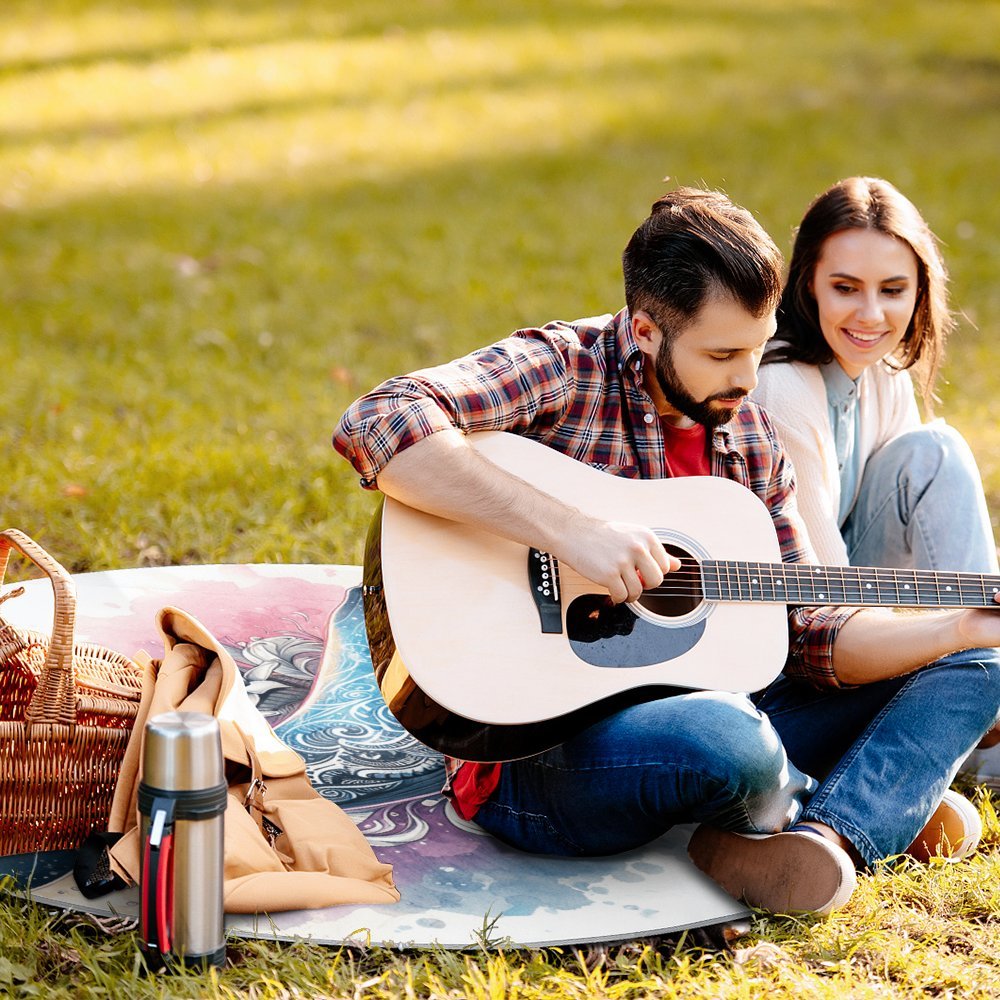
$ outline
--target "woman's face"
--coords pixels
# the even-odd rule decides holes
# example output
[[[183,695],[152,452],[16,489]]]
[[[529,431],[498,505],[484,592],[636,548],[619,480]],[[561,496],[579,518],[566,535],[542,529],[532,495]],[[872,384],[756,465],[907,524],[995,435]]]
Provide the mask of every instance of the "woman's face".
[[[848,229],[833,234],[824,242],[810,287],[817,302],[819,322],[823,336],[845,373],[854,380],[868,367],[894,351],[906,333],[915,308],[918,289],[917,258],[908,244],[876,230]]]

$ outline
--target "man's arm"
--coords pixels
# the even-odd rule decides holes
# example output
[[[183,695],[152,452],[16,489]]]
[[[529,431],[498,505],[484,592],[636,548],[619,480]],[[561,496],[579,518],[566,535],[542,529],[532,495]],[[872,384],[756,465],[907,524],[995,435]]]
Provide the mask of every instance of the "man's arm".
[[[833,645],[833,667],[836,675],[842,684],[858,685],[908,673],[951,653],[970,648],[1000,646],[1000,608],[996,610],[951,610],[900,614],[886,609],[865,609],[854,615],[840,627]],[[1000,593],[994,598],[1000,605]]]
[[[417,509],[463,523],[548,552],[586,578],[606,588],[614,601],[637,600],[644,587],[659,586],[664,573],[679,568],[679,560],[668,554],[653,532],[647,526],[617,522],[607,523],[588,516],[493,464],[469,445],[465,435],[456,429],[445,429],[424,438],[394,455],[378,474],[378,487],[387,495]]]

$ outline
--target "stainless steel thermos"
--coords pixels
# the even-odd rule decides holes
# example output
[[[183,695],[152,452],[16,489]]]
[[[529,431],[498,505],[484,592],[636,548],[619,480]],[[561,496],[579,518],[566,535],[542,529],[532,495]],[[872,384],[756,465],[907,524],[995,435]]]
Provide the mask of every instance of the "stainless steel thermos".
[[[218,720],[207,714],[175,711],[155,716],[146,723],[142,774],[138,794],[141,830],[140,924],[141,948],[150,967],[223,965],[225,954],[223,899],[223,828],[227,791]]]

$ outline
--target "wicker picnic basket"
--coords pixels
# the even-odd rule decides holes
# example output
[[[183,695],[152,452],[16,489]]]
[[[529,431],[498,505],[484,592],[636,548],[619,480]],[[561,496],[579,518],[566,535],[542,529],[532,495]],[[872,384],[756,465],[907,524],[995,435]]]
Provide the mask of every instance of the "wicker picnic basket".
[[[16,549],[48,575],[55,595],[52,636],[15,627],[0,617],[0,855],[75,848],[94,827],[105,829],[119,769],[140,702],[141,669],[125,656],[98,646],[74,643],[76,600],[74,583],[65,569],[31,538],[15,528],[0,532],[0,585],[5,576],[11,548]],[[0,596],[0,604],[25,592],[22,586]]]

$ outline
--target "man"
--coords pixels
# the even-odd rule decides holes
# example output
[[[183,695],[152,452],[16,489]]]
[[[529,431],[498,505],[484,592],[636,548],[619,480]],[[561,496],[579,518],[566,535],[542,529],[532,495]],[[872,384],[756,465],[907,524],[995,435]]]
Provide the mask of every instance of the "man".
[[[827,608],[790,610],[790,653],[784,676],[755,698],[722,692],[686,692],[624,709],[544,754],[496,765],[450,762],[446,789],[459,813],[505,841],[532,852],[599,855],[635,848],[679,822],[699,822],[689,850],[696,864],[734,895],[771,910],[827,912],[847,901],[856,883],[856,867],[902,852],[921,835],[962,760],[994,722],[1000,702],[1000,657],[989,647],[1000,643],[1000,616],[988,611],[943,611],[903,617],[886,610]],[[633,600],[680,566],[646,525],[597,521],[492,464],[466,443],[466,432],[498,429],[521,434],[617,475],[639,478],[710,474],[734,479],[756,492],[770,510],[785,562],[812,559],[795,505],[792,471],[763,411],[745,397],[755,386],[759,358],[775,327],[774,312],[781,289],[781,253],[751,215],[718,193],[681,189],[660,198],[623,253],[626,308],[616,315],[522,331],[456,362],[390,380],[353,404],[338,426],[333,443],[362,476],[362,482],[420,510],[466,523],[547,552],[604,588],[615,602]]]

